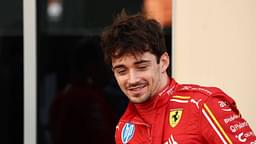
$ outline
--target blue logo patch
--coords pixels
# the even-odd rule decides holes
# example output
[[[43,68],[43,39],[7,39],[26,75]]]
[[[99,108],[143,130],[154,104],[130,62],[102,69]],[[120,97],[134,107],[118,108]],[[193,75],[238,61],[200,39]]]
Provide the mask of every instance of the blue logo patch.
[[[123,128],[122,131],[121,136],[123,144],[127,144],[132,138],[134,134],[135,130],[135,125],[131,123],[126,123]]]

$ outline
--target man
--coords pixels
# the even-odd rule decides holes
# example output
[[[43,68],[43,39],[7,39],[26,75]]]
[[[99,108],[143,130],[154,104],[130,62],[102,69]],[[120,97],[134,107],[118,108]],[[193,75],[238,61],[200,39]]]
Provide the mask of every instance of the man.
[[[129,99],[129,103],[127,108],[116,127],[115,138],[117,144],[152,144],[203,143],[218,144],[223,143],[227,144],[238,143],[245,143],[256,144],[256,137],[246,121],[242,118],[233,99],[228,96],[218,88],[187,84],[179,84],[173,79],[168,77],[167,70],[170,62],[166,49],[164,37],[159,23],[152,19],[147,19],[140,14],[129,16],[123,13],[114,20],[113,24],[102,33],[102,46],[104,50],[105,60],[112,65],[112,69],[119,86],[123,92]]]

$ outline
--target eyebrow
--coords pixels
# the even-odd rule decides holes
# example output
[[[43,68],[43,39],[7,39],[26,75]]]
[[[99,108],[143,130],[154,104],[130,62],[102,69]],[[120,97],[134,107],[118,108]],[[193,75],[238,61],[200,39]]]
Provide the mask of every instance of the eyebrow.
[[[133,64],[137,65],[145,63],[150,63],[150,60],[139,60],[141,61],[137,61]],[[117,65],[112,68],[112,70],[114,70],[120,68],[125,68],[125,65],[121,64],[119,65]]]
[[[144,63],[150,63],[150,60],[141,60],[134,63],[136,65]]]

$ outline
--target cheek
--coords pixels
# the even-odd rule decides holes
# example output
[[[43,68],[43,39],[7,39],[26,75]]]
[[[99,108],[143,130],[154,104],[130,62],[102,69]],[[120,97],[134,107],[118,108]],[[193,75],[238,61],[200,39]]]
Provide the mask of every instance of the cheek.
[[[119,86],[120,87],[124,87],[125,83],[125,80],[121,77],[115,76],[115,78]]]
[[[156,67],[152,67],[152,69],[150,69],[149,73],[150,75],[153,79],[157,77],[159,76],[157,75],[159,75],[161,70],[160,67],[161,66],[154,66]]]

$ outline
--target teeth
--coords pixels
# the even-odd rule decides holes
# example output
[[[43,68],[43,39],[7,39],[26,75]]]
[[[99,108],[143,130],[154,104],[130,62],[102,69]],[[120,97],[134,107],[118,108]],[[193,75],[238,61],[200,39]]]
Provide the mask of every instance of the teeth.
[[[129,90],[139,89],[144,87],[144,85],[139,85],[141,86],[131,87],[130,86]]]

